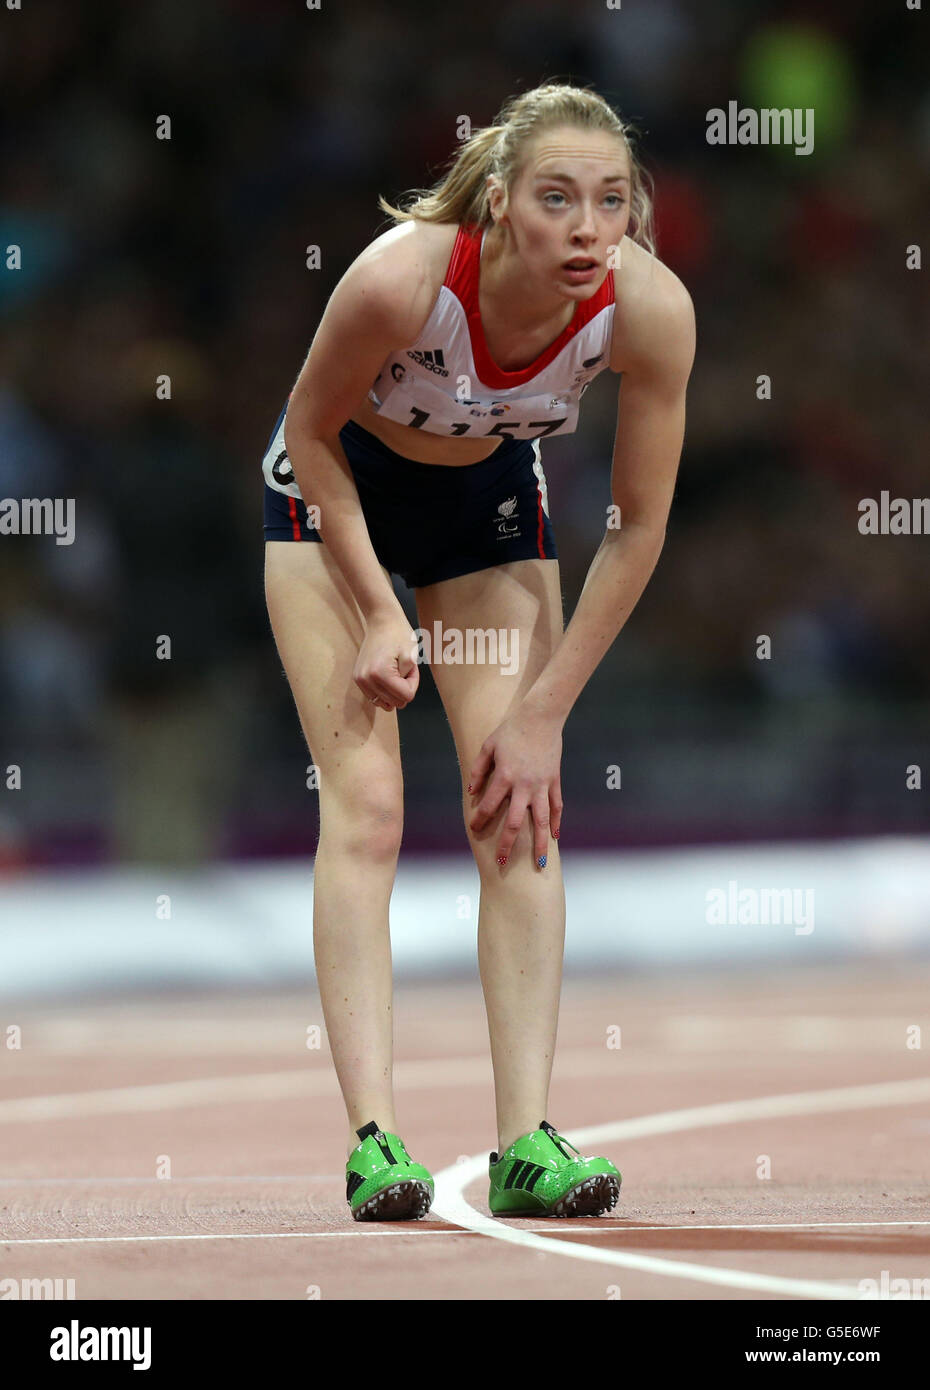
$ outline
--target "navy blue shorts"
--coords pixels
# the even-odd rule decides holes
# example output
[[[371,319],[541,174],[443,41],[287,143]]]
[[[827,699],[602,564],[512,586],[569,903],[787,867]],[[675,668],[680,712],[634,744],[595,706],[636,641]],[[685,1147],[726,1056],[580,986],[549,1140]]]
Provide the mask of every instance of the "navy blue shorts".
[[[487,460],[464,466],[441,466],[412,461],[388,448],[373,434],[349,420],[338,435],[351,468],[371,540],[379,562],[413,588],[525,558],[558,558],[548,511],[547,489],[537,440],[504,440]],[[266,540],[322,542],[323,537],[309,522],[305,501],[267,485],[269,475],[284,485],[296,485],[283,445],[284,409],[279,417],[264,458],[264,532]]]

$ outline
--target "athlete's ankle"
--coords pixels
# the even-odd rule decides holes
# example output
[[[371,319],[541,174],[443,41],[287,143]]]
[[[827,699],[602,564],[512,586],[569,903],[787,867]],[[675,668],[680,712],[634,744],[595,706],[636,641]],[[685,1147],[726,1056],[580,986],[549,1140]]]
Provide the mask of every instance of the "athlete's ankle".
[[[347,1159],[352,1154],[362,1141],[358,1138],[357,1130],[351,1130],[349,1135],[347,1151]],[[380,1123],[380,1119],[376,1117],[373,1121],[367,1121],[357,1127],[364,1128],[368,1123],[378,1123],[381,1133],[387,1132],[396,1133],[393,1120],[389,1124],[385,1125]]]
[[[497,1149],[498,1156],[502,1154],[513,1144],[519,1139],[532,1132],[531,1130],[521,1130],[506,1137],[506,1142],[499,1141],[499,1145]]]

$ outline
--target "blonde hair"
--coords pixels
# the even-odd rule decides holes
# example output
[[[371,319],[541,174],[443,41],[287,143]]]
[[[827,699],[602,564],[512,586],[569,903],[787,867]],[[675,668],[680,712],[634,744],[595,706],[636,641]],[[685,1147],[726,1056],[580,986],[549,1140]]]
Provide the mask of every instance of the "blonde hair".
[[[631,211],[627,234],[651,253],[656,254],[651,178],[636,158],[631,137],[634,128],[623,121],[606,100],[595,91],[565,83],[546,83],[506,101],[491,126],[477,129],[450,159],[448,171],[432,189],[410,189],[405,207],[395,207],[379,195],[378,206],[398,224],[416,218],[429,222],[477,224],[483,228],[492,224],[486,182],[488,174],[498,175],[509,197],[521,167],[527,144],[541,132],[559,126],[609,132],[623,140],[631,164]]]

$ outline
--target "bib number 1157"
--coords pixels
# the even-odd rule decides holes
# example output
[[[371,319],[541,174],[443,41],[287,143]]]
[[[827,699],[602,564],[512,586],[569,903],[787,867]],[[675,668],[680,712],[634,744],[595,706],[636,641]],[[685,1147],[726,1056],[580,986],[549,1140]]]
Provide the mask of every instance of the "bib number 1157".
[[[497,436],[512,440],[518,436],[512,432],[521,428],[517,423],[501,421],[483,433],[482,437]],[[567,421],[567,416],[543,422],[527,422],[527,429],[537,429],[540,433],[531,437],[539,438],[552,433]],[[411,406],[411,415],[410,426],[414,428],[422,428],[432,413]],[[460,436],[472,431],[471,423],[460,422],[451,425],[451,435]]]

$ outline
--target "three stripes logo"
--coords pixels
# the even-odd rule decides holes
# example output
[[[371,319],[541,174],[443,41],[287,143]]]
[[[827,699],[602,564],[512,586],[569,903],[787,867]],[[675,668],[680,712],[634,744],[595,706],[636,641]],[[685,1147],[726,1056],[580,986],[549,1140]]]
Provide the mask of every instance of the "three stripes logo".
[[[434,373],[443,377],[449,377],[449,371],[445,368],[442,348],[433,350],[408,350],[406,355],[419,365]]]
[[[505,1189],[515,1188],[531,1192],[542,1175],[546,1172],[545,1168],[528,1160],[516,1160],[511,1167],[504,1185]]]

